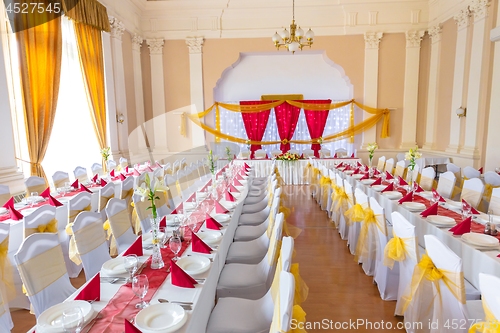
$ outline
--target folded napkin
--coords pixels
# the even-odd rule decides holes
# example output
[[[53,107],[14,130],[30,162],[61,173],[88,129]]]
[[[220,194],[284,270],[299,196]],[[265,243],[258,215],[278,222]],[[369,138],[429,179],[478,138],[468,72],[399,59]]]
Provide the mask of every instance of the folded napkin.
[[[356,169],[355,167],[353,174],[359,174],[359,167],[357,167]]]
[[[176,209],[175,209],[169,214],[178,214],[177,211],[177,209],[183,210],[183,203],[181,202]]]
[[[334,158],[338,158],[337,155],[337,153],[335,153],[333,157]]]
[[[80,185],[80,192],[87,192],[92,194],[93,192],[88,189],[85,185],[81,184]]]
[[[354,151],[351,155],[351,158],[355,158],[355,154]]]
[[[24,216],[12,206],[13,207],[7,207],[7,208],[9,211],[10,219],[17,221],[23,219]]]
[[[382,190],[381,192],[392,191],[394,191],[394,184],[392,183],[390,183],[387,187]]]
[[[343,167],[343,162],[339,163],[336,167],[337,168]],[[337,156],[333,157],[336,158],[336,157]]]
[[[480,214],[475,208],[471,206],[471,213],[474,214]],[[464,203],[470,206],[470,205],[466,200],[462,199],[462,203]]]
[[[137,176],[137,177],[141,175],[134,167],[133,172],[133,176]]]
[[[232,184],[230,184],[230,192],[240,193],[240,191]]]
[[[174,285],[179,287],[190,288],[195,288],[195,284],[197,284],[197,282],[189,275],[183,270],[172,260],[171,261],[171,277],[172,285]]]
[[[100,301],[100,273],[97,273],[86,285],[79,293],[75,298],[75,300],[90,301]]]
[[[159,227],[162,228],[162,227],[165,228],[167,227],[166,222],[166,216],[162,216],[164,217],[160,220]]]
[[[205,224],[206,228],[214,230],[219,230],[224,227],[209,215],[207,213],[205,219]]]
[[[436,202],[428,208],[421,212],[420,214],[422,217],[426,217],[430,215],[438,215],[438,208],[439,204],[440,203]]]
[[[461,235],[472,232],[471,231],[471,223],[472,219],[470,216],[455,226],[449,229],[449,231],[453,232],[453,235]]]
[[[79,187],[79,182],[77,178],[71,185],[71,187],[75,188],[73,189],[78,189]]]
[[[483,167],[482,167],[479,169],[477,170],[481,173],[479,174],[483,174]]]
[[[2,206],[5,208],[14,207],[14,197],[12,197]]]
[[[399,204],[402,204],[404,202],[412,202],[413,200],[413,192],[408,192],[405,196],[398,201]]]
[[[381,185],[382,183],[382,179],[380,176],[375,182],[370,185],[372,186],[377,185]]]
[[[245,170],[246,169],[250,169],[250,166],[246,163],[244,163]]]
[[[401,186],[408,185],[408,184],[402,177],[398,176],[399,180],[399,183]]]
[[[50,187],[47,187],[41,194],[40,192],[40,196],[44,198],[48,198],[50,195]]]
[[[235,186],[242,186],[242,185],[239,181],[238,179],[234,179],[233,184]]]
[[[99,174],[95,174],[93,178],[92,177],[92,182],[96,183],[99,176]]]
[[[350,165],[346,165],[345,169],[344,170],[344,171],[348,171],[352,169],[351,168]]]
[[[358,168],[359,167],[363,166],[362,163],[361,164],[358,160],[357,163]]]
[[[424,190],[421,186],[417,184],[417,190],[416,188],[415,192],[420,193],[420,192],[424,192]]]
[[[196,233],[192,233],[192,251],[195,252],[207,254],[211,254],[212,248],[203,241]]]
[[[380,175],[380,171],[379,170],[375,168],[374,173],[374,175]]]
[[[141,234],[123,254],[123,256],[130,255],[134,254],[138,256],[143,256],[142,237],[142,235]]]
[[[123,181],[127,178],[126,177],[123,173],[120,173],[119,176],[118,176],[121,181]]]
[[[386,174],[386,178],[387,180],[391,180],[395,178],[387,171],[384,173]]]
[[[56,199],[49,194],[49,204],[52,206],[56,207],[63,206],[63,204],[61,203]]]
[[[432,189],[433,197],[435,194],[439,195],[439,202],[446,202],[446,200],[440,195],[438,193],[435,189]]]
[[[232,192],[225,192],[225,200],[228,201],[233,202],[235,201],[235,197],[230,193]]]
[[[369,174],[367,173],[362,177],[359,179],[362,180],[369,179]]]
[[[126,166],[125,169],[125,173],[128,174],[129,172],[129,166]]]
[[[220,214],[224,214],[228,212],[228,210],[218,202],[216,201],[215,200],[215,205],[216,213]]]
[[[142,333],[138,328],[133,325],[128,319],[124,319],[125,331],[123,332],[128,333]]]
[[[115,177],[115,170],[114,169],[110,171],[109,174],[111,177]]]
[[[103,179],[101,177],[100,183],[101,187],[103,187],[107,185],[107,182]]]

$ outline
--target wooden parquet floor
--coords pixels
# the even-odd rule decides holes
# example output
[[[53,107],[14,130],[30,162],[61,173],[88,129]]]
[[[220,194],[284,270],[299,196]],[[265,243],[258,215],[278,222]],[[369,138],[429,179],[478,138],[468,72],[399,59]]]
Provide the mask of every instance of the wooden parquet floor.
[[[311,197],[307,186],[285,186],[284,190],[287,195],[287,205],[292,210],[288,222],[302,229],[302,233],[295,239],[295,245],[296,253],[294,261],[299,263],[301,275],[309,287],[309,298],[301,305],[307,314],[306,319],[311,328],[306,331],[310,333],[318,333],[339,331],[356,332],[404,332],[404,330],[397,330],[395,325],[403,319],[394,316],[395,302],[382,301],[371,277],[366,276],[360,266],[354,260],[347,247],[346,241],[341,240],[337,230],[327,217],[326,213],[320,210],[319,206]],[[20,310],[12,313],[15,326],[12,332],[17,333],[25,332],[35,325],[35,318],[28,311]],[[71,279],[76,288],[84,283],[84,277],[83,272],[77,279]],[[377,328],[383,321],[386,329]],[[387,325],[392,325],[393,329],[387,329]],[[361,325],[351,326],[352,322]]]

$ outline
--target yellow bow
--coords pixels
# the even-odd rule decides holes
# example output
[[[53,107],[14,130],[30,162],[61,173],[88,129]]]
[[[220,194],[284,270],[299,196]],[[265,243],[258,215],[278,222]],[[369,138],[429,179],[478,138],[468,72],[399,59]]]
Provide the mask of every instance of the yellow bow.
[[[378,237],[375,233],[370,233],[369,230],[371,225],[376,225],[382,231],[382,227],[378,224],[377,217],[374,212],[371,208],[367,207],[364,211],[364,216],[358,240],[356,247],[355,256],[355,261],[358,262],[359,257],[375,259],[376,251],[375,249],[368,248],[368,238],[371,236],[373,240],[372,244],[376,244],[378,241]]]
[[[297,263],[293,263],[290,268],[290,272],[294,277],[295,283],[294,304],[299,305],[303,303],[307,298],[308,296],[309,288],[305,282],[300,275],[299,268],[299,264]]]
[[[407,252],[406,247],[404,240],[394,234],[393,238],[388,241],[384,250],[384,265],[392,269],[395,261],[401,262],[405,260]]]
[[[306,318],[306,314],[304,310],[303,310],[301,306],[297,304],[293,306],[292,311],[292,322],[291,329],[287,332],[285,333],[308,333],[305,329]]]
[[[364,207],[360,204],[356,204],[350,208],[346,211],[344,215],[345,215],[347,225],[350,225],[356,222],[362,222],[365,217]]]
[[[46,224],[45,225],[43,224],[38,225],[37,230],[38,233],[57,233],[57,220],[55,219],[53,219]]]
[[[12,267],[8,258],[8,251],[9,237],[7,236],[0,244],[0,274],[1,281],[5,284],[6,288],[6,299],[4,299],[4,302],[7,302],[15,298],[16,293],[13,280],[13,276]]]
[[[499,188],[500,186],[495,186],[491,184],[486,183],[485,186],[484,192],[483,196],[489,201],[491,198],[493,188]]]
[[[343,187],[337,187],[332,195],[332,204],[331,208],[332,212],[338,213],[345,212],[348,208],[348,203],[352,201],[351,200],[345,191]]]
[[[500,333],[500,321],[497,320],[494,315],[489,308],[484,299],[483,298],[482,302],[485,313],[485,321],[481,322],[478,322],[471,326],[468,332],[471,333]]]

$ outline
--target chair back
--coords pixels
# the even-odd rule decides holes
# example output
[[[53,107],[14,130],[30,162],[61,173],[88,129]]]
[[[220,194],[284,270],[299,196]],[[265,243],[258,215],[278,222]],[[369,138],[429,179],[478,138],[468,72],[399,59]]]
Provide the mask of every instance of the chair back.
[[[479,273],[479,287],[481,295],[483,301],[494,316],[496,320],[500,320],[500,278],[496,276],[483,273]]]
[[[265,159],[267,156],[267,154],[265,150],[261,149],[254,151],[254,158],[257,159]]]
[[[14,326],[10,312],[9,305],[6,295],[2,292],[0,292],[0,331],[3,332],[11,332]]]
[[[449,163],[445,166],[447,167],[447,171],[451,171],[455,176],[457,181],[457,183],[460,187],[462,183],[462,178],[461,169],[460,167],[452,163]]]
[[[39,194],[43,192],[46,188],[47,184],[44,178],[36,176],[30,176],[25,180],[26,192],[26,197],[30,196],[32,192],[36,192]]]
[[[132,197],[134,190],[133,185],[134,187],[134,179],[132,176],[128,176],[130,177],[127,177],[121,182],[119,191],[120,195],[120,197],[118,198],[125,200],[127,204],[131,207],[130,204],[132,201]],[[132,210],[130,207],[129,209],[130,213]]]
[[[356,204],[362,205],[364,209],[368,207],[368,196],[363,191],[362,189],[356,188],[354,193],[355,199]]]
[[[275,303],[273,318],[271,324],[269,333],[289,332],[291,328],[292,318],[292,311],[294,303],[294,299],[295,281],[294,276],[290,273],[282,270],[279,274],[279,299]]]
[[[304,148],[303,153],[304,158],[314,157],[314,150],[310,149],[305,149]],[[321,155],[320,156],[321,158]]]
[[[64,187],[66,182],[70,182],[69,175],[67,172],[60,171],[56,171],[52,176],[52,180],[54,185],[54,189],[56,190],[59,188],[60,188]]]
[[[500,215],[500,188],[493,188],[492,190],[492,194],[491,196],[488,210],[490,210],[496,215]]]
[[[461,200],[465,200],[471,205],[475,208],[477,208],[483,196],[485,186],[479,177],[465,180],[463,186],[460,198]]]
[[[9,186],[5,185],[0,185],[0,206],[3,206],[11,197]]]
[[[249,159],[250,157],[250,151],[248,150],[242,150],[239,154],[239,158],[244,159]]]
[[[116,161],[112,160],[109,160],[105,163],[107,163],[107,168],[108,172],[109,172],[114,169],[115,169],[117,165]]]
[[[107,203],[110,199],[115,197],[115,184],[112,182],[108,182],[102,189],[101,187],[99,198],[99,205],[97,211],[101,213],[104,220],[106,217],[105,208],[107,204]]]
[[[122,168],[126,168],[124,167],[128,166],[128,160],[126,158],[122,157],[120,157],[119,162],[119,163]]]
[[[400,161],[399,160],[396,164],[395,172],[394,173],[395,176],[398,176],[404,179],[405,177],[405,173],[407,165],[406,161],[404,160]]]
[[[267,279],[266,283],[268,287],[271,285],[274,274],[276,268],[279,251],[279,245],[282,238],[282,234],[284,219],[284,213],[277,213],[276,217],[272,232],[270,239],[268,250],[265,257],[264,257],[259,265],[264,265],[266,272]]]
[[[409,181],[410,178],[410,176],[413,181],[416,181],[418,178],[420,168],[418,164],[417,163],[414,167],[414,169],[412,173],[410,169],[407,169],[406,181]]]
[[[102,165],[98,163],[93,163],[91,167],[92,174],[93,176],[97,174],[100,176],[104,175],[103,174],[103,170]]]
[[[329,149],[325,148],[324,148],[319,151],[319,157],[322,158],[330,158],[331,156],[331,151]]]
[[[397,153],[396,158],[398,162],[406,160],[405,159],[405,153]]]
[[[378,159],[377,168],[379,171],[383,171],[385,166],[386,158],[385,156],[382,156]]]
[[[439,178],[437,189],[438,193],[445,198],[451,199],[452,198],[452,194],[455,187],[456,182],[456,178],[454,173],[450,171],[441,174]]]
[[[435,171],[433,167],[427,167],[422,170],[419,184],[424,190],[428,191],[432,190],[435,177]]]
[[[285,236],[287,237],[283,237],[282,242],[280,253],[280,255],[282,267],[278,267],[278,269],[283,270],[289,272],[292,264],[292,259],[294,248],[294,239],[289,236]]]
[[[298,156],[299,152],[297,149],[290,149],[288,152],[291,154],[297,154]]]
[[[392,175],[393,174],[394,164],[394,159],[392,158],[388,159],[387,158],[385,166],[384,171],[388,172]]]
[[[338,156],[336,157],[338,158],[342,158],[347,157],[347,150],[344,148],[339,148],[335,149],[334,155]]]
[[[481,172],[476,169],[470,166],[467,166],[463,168],[463,175],[465,179],[480,178]]]
[[[91,198],[92,194],[85,192],[80,192],[68,201],[68,207],[69,211],[68,214],[68,223],[72,223],[79,213],[86,211],[93,211],[91,203]]]
[[[79,166],[75,168],[73,172],[76,179],[81,183],[88,183],[89,180],[86,168]]]
[[[274,157],[275,157],[283,153],[281,150],[277,149],[276,150],[272,150],[271,152],[271,156]]]
[[[136,237],[132,230],[132,226],[129,212],[128,211],[128,206],[130,206],[125,200],[113,198],[114,199],[110,199],[106,207],[106,212],[111,230],[114,237],[116,241],[118,248],[118,253],[122,253],[135,241]]]
[[[32,234],[37,233],[58,233],[58,223],[56,219],[56,207],[49,205],[44,205],[35,209],[31,214],[24,216],[23,223],[23,235],[25,239]]]

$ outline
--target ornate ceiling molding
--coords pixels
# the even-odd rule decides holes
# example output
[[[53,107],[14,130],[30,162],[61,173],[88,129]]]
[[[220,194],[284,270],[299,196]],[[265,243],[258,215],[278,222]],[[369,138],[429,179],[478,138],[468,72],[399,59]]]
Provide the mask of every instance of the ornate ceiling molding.
[[[150,52],[151,55],[158,54],[163,54],[164,39],[146,39]]]
[[[202,37],[190,37],[186,38],[186,43],[189,49],[189,53],[191,54],[195,54],[202,53],[202,47],[204,42],[204,38]]]

